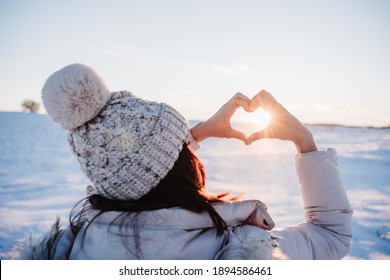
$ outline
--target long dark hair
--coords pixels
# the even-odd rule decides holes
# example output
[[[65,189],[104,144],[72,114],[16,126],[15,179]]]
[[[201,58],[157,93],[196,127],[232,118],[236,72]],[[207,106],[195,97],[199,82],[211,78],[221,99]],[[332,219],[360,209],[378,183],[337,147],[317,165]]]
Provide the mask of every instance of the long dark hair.
[[[74,208],[72,211],[70,221],[73,228],[77,230],[83,222],[83,218],[88,211],[98,211],[96,217],[90,221],[90,225],[95,218],[108,211],[121,211],[125,216],[129,213],[137,213],[165,208],[176,207],[180,207],[198,213],[207,212],[214,224],[217,235],[222,235],[226,227],[226,223],[213,207],[213,203],[222,203],[237,200],[237,197],[230,197],[228,193],[224,193],[214,194],[206,190],[206,175],[204,166],[197,156],[187,144],[184,144],[178,158],[173,167],[157,186],[144,196],[136,201],[122,201],[108,199],[96,194],[86,198],[85,203],[81,206],[81,210]],[[121,221],[125,222],[126,218]]]
[[[139,200],[142,203],[167,203],[176,206],[198,213],[207,212],[212,220],[218,235],[221,235],[226,227],[226,223],[215,210],[212,204],[236,200],[237,197],[229,197],[229,193],[225,193],[213,194],[206,189],[206,175],[204,166],[195,153],[185,143],[173,167],[167,175],[159,184],[156,188],[151,191],[145,196]]]

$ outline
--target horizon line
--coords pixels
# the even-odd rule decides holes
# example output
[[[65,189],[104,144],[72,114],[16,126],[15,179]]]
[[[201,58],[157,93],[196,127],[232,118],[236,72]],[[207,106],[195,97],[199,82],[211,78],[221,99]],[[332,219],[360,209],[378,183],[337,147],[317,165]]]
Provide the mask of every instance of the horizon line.
[[[308,122],[302,122],[304,125],[309,126],[316,126],[331,127],[335,127],[356,128],[371,128],[386,129],[390,129],[390,125],[360,125],[348,124],[338,123],[318,122],[312,122],[314,123]],[[6,111],[0,110],[0,113],[13,113],[28,114],[30,113],[40,115],[44,115],[48,116],[46,112],[33,112],[13,111]],[[206,120],[204,120],[199,119],[196,118],[192,119],[188,119],[188,122],[202,122]],[[251,122],[245,121],[236,121],[235,123],[247,124]]]

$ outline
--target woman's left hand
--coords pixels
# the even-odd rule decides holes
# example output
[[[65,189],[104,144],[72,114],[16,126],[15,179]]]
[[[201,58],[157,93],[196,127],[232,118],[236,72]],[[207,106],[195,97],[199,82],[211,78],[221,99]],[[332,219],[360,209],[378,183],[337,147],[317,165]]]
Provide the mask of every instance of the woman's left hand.
[[[227,138],[235,138],[240,140],[246,143],[246,136],[243,132],[236,130],[231,127],[230,119],[238,108],[242,107],[245,111],[250,112],[250,104],[251,100],[246,96],[238,92],[226,103],[210,118],[206,121],[198,124],[191,129],[191,133],[195,140],[198,142],[210,137]]]
[[[269,92],[262,90],[252,98],[251,105],[251,110],[255,110],[260,107],[272,115],[270,122],[266,128],[260,131],[253,133],[247,140],[248,145],[255,141],[265,138],[271,138],[285,140],[289,140],[295,143],[298,152],[303,153],[317,151],[317,147],[312,134],[309,129],[296,118],[283,106],[278,102],[275,99]]]

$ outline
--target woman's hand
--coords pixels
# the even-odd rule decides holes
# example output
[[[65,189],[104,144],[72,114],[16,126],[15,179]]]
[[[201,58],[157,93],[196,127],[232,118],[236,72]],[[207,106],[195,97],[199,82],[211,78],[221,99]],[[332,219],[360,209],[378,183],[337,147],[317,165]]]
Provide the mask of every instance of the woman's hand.
[[[241,93],[236,93],[232,98],[219,109],[219,111],[206,121],[198,124],[191,129],[191,133],[195,140],[198,142],[210,137],[227,138],[235,138],[240,140],[246,143],[247,139],[244,133],[234,129],[231,126],[230,120],[233,115],[238,108],[242,107],[245,111],[250,112],[250,106],[251,100],[247,97]]]
[[[285,109],[282,105],[275,100],[272,95],[264,90],[262,90],[250,100],[250,99],[241,93],[236,94],[225,104],[220,108],[218,112],[205,122],[202,122],[191,128],[191,133],[195,140],[198,142],[210,137],[225,138],[235,138],[240,140],[248,145],[257,140],[267,138],[274,138],[284,140],[289,140],[295,143],[298,152],[303,153],[313,151],[318,151],[311,131]],[[236,130],[231,127],[230,119],[238,108],[243,107],[246,112],[251,112],[255,111],[260,107],[271,114],[271,120],[267,127],[263,130],[254,133],[247,138],[243,132]]]
[[[257,140],[265,138],[273,138],[292,141],[296,146],[298,152],[302,153],[314,151],[318,151],[313,136],[309,129],[305,126],[282,106],[281,104],[277,102],[271,94],[264,90],[262,90],[252,98],[250,106],[251,113],[260,107],[262,108],[271,115],[271,120],[267,127],[263,130],[254,133],[248,137],[247,142],[248,145]]]

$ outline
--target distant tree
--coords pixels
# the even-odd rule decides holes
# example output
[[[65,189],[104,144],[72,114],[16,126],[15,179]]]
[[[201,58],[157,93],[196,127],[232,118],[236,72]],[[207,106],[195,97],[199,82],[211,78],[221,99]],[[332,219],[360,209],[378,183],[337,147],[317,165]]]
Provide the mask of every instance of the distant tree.
[[[32,100],[24,100],[22,103],[22,105],[23,111],[28,112],[36,112],[38,111],[40,107],[40,103],[36,102]]]

